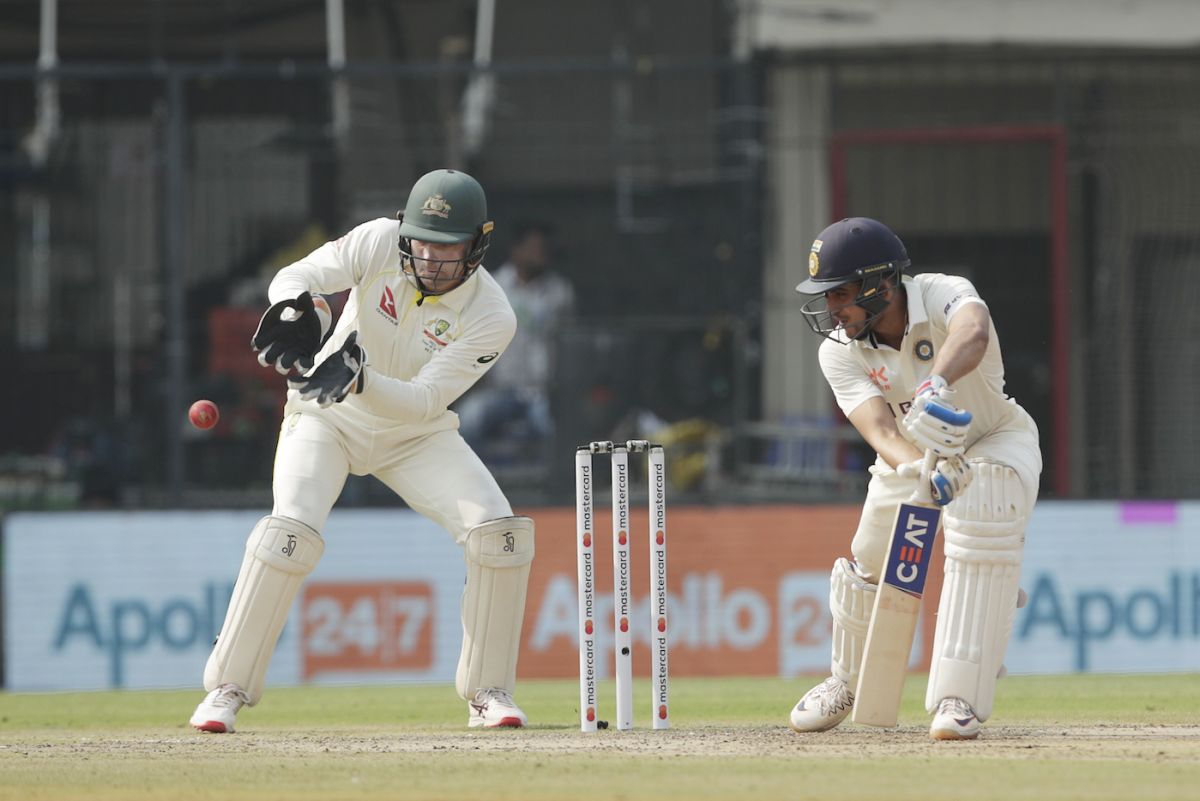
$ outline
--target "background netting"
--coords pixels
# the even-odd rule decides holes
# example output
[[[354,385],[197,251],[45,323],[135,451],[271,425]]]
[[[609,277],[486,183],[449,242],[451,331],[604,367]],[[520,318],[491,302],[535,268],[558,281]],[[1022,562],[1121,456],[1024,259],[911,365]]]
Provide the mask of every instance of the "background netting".
[[[490,133],[476,151],[457,122],[470,74],[460,63],[352,72],[335,79],[322,69],[74,72],[61,78],[62,130],[42,160],[28,158],[37,81],[11,72],[0,80],[1,164],[9,190],[0,194],[0,260],[10,292],[0,294],[0,354],[22,387],[65,386],[67,392],[38,393],[5,419],[2,479],[7,506],[164,503],[169,475],[162,468],[175,423],[166,403],[181,375],[186,397],[211,397],[223,406],[223,424],[209,437],[181,431],[187,486],[196,502],[260,504],[267,493],[281,389],[245,353],[272,272],[361,220],[394,214],[414,176],[460,157],[487,187],[498,226],[490,264],[502,260],[510,227],[527,218],[549,222],[557,230],[553,266],[575,283],[580,322],[563,333],[555,408],[563,436],[550,447],[563,461],[495,465],[517,495],[524,480],[543,502],[569,497],[569,446],[638,420],[674,429],[694,463],[688,488],[699,499],[752,496],[740,481],[779,480],[774,497],[851,497],[862,489],[818,472],[861,469],[845,450],[738,438],[760,419],[761,313],[764,290],[762,244],[769,192],[761,152],[813,143],[770,141],[758,89],[775,70],[821,72],[830,83],[831,142],[853,132],[1055,129],[1065,141],[1066,223],[1053,215],[1054,150],[1045,141],[880,140],[845,144],[841,212],[880,217],[902,232],[917,269],[962,273],[975,281],[989,302],[1005,350],[1010,390],[1041,426],[1049,483],[1060,447],[1071,451],[1067,493],[1079,497],[1194,497],[1195,394],[1200,258],[1196,175],[1200,166],[1200,59],[1194,55],[982,50],[831,55],[663,65],[631,59],[495,71]],[[1052,292],[1052,232],[1065,223],[1069,292]],[[1054,320],[1067,319],[1066,370],[1054,369]],[[349,98],[349,127],[339,133],[329,111],[337,91]],[[372,485],[351,484],[348,502],[384,500]],[[186,317],[185,342],[163,341],[177,312]],[[176,276],[183,282],[183,311],[173,311],[169,287]],[[513,445],[513,455],[546,453]],[[1062,391],[1066,418],[1053,412]]]

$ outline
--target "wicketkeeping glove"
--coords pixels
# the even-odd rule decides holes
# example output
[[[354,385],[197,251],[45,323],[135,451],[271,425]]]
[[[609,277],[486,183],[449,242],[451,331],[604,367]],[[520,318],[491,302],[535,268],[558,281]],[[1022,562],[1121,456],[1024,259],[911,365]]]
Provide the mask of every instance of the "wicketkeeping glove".
[[[922,450],[932,450],[940,457],[944,458],[961,454],[965,449],[965,441],[972,417],[970,412],[957,408],[948,398],[954,393],[940,376],[933,375],[919,386],[910,409],[901,422],[901,426],[915,446]]]
[[[265,312],[252,338],[252,349],[258,353],[258,362],[264,366],[274,366],[279,373],[286,375],[295,367],[301,370],[312,368],[314,358],[320,347],[331,321],[328,314],[316,309],[310,292],[302,292],[296,299],[277,302]]]
[[[938,460],[929,478],[932,501],[941,507],[950,503],[955,497],[959,497],[969,485],[973,477],[973,472],[968,462],[960,454],[952,457]],[[897,475],[902,478],[912,478],[920,476],[922,460],[899,465],[896,469]]]
[[[357,334],[354,330],[347,338],[341,348],[328,355],[310,374],[287,379],[289,387],[298,391],[303,400],[315,400],[322,409],[342,401],[349,394],[362,392],[365,379],[363,371],[367,358],[365,350],[356,344]]]

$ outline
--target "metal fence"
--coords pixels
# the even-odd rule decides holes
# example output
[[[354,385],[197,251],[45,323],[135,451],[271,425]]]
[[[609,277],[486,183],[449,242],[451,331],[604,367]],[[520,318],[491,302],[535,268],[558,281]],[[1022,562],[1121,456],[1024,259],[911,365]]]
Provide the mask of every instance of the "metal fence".
[[[966,273],[984,289],[1007,351],[1010,387],[1041,425],[1050,475],[1064,453],[1067,483],[1047,490],[1079,497],[1196,497],[1189,476],[1195,432],[1192,301],[1200,297],[1200,237],[1193,174],[1200,165],[1200,128],[1191,124],[1200,91],[1200,58],[1192,55],[952,50],[674,63],[632,61],[496,67],[484,75],[458,65],[362,65],[333,73],[323,66],[74,66],[40,74],[23,66],[0,68],[0,260],[10,292],[0,294],[1,353],[20,392],[9,392],[0,466],[0,507],[260,505],[267,496],[281,388],[259,372],[245,346],[273,271],[364,219],[394,213],[416,175],[447,164],[467,168],[486,185],[498,229],[489,265],[499,264],[518,220],[543,220],[556,228],[554,267],[574,282],[580,317],[563,335],[554,401],[560,432],[535,460],[500,457],[494,467],[517,496],[551,502],[569,497],[569,445],[628,432],[676,437],[681,488],[696,498],[850,498],[862,489],[863,449],[837,418],[762,419],[762,349],[791,344],[763,341],[763,304],[792,302],[790,287],[763,287],[770,151],[810,147],[828,155],[834,210],[882,217],[903,233],[920,267]],[[819,141],[781,139],[768,125],[781,114],[769,88],[789,71],[823,79],[831,124]],[[1062,132],[1064,219],[1053,217],[1054,154],[1037,143],[915,141],[910,132],[1040,127]],[[208,435],[186,427],[186,403],[207,395],[223,405],[224,423]],[[62,113],[52,127],[38,120],[38,96],[49,85],[56,91]],[[391,503],[371,482],[351,482],[346,502]],[[1066,244],[1061,285],[1054,283],[1056,241]]]
[[[694,418],[723,429],[747,414],[752,377],[734,378],[733,362],[744,365],[750,337],[759,285],[756,231],[743,223],[760,178],[737,150],[742,127],[723,113],[739,67],[727,62],[647,65],[617,62],[544,68],[500,67],[481,77],[458,65],[362,65],[335,72],[314,64],[261,67],[66,67],[40,74],[12,66],[0,71],[0,116],[10,136],[2,166],[14,189],[0,200],[0,227],[11,246],[3,258],[15,291],[1,301],[8,355],[18,374],[42,386],[68,387],[23,405],[8,437],[0,480],[8,507],[98,505],[132,506],[261,504],[267,495],[282,385],[256,365],[246,346],[274,271],[365,219],[395,215],[416,175],[441,166],[466,167],[486,186],[497,230],[487,265],[498,266],[520,221],[544,222],[554,231],[552,268],[570,278],[579,300],[579,322],[563,335],[562,370],[585,359],[607,371],[594,395],[611,394],[596,423],[614,426],[653,405],[655,425]],[[498,458],[497,473],[522,497],[550,499],[557,480],[522,458]],[[641,375],[687,379],[656,391],[629,380],[615,360],[644,356],[643,335],[663,343]],[[212,433],[187,428],[185,408],[196,397],[210,397],[222,407],[222,421]],[[52,131],[39,123],[37,97],[50,85],[62,108]],[[350,482],[348,502],[386,502],[372,482]],[[486,131],[465,96],[477,96],[480,78],[487,79]],[[570,407],[590,399],[564,396],[554,406],[568,420],[582,419]],[[706,377],[679,375],[673,364],[703,370]],[[645,404],[648,394],[668,403]]]

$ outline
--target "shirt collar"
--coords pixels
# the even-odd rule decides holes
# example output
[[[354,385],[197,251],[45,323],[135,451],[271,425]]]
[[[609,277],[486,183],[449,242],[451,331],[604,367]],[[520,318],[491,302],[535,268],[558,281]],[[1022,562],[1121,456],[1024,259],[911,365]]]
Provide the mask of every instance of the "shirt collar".
[[[419,301],[421,305],[428,304],[436,304],[459,314],[475,294],[480,280],[479,273],[484,269],[481,265],[467,280],[453,289],[440,295],[422,295],[418,289],[414,302]]]
[[[910,331],[915,325],[922,325],[928,322],[928,317],[920,287],[912,278],[907,276],[902,278],[902,284],[906,291],[908,319],[907,330]]]

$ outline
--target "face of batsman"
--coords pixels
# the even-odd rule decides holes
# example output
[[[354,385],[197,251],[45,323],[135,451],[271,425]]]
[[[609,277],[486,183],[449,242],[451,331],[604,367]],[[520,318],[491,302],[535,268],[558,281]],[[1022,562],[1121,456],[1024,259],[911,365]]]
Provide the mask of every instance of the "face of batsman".
[[[884,279],[876,291],[878,311],[873,311],[862,302],[862,285],[858,282],[842,285],[825,292],[823,296],[805,304],[806,313],[820,318],[825,323],[824,331],[842,330],[848,340],[859,340],[867,336],[883,313],[899,296],[890,280]],[[823,311],[810,311],[823,304]]]
[[[493,223],[487,219],[486,198],[482,188],[475,179],[465,173],[452,170],[437,170],[423,176],[414,185],[405,208],[400,214],[399,245],[402,267],[406,275],[424,294],[437,295],[452,290],[470,277],[480,264],[489,245]]]
[[[801,311],[813,331],[829,338],[840,328],[849,340],[864,338],[898,295],[893,289],[899,285],[904,270],[911,264],[902,241],[884,224],[872,219],[859,217],[844,219],[829,226],[814,241],[809,257],[808,271],[810,277],[795,288],[798,293],[818,296],[804,304]]]

